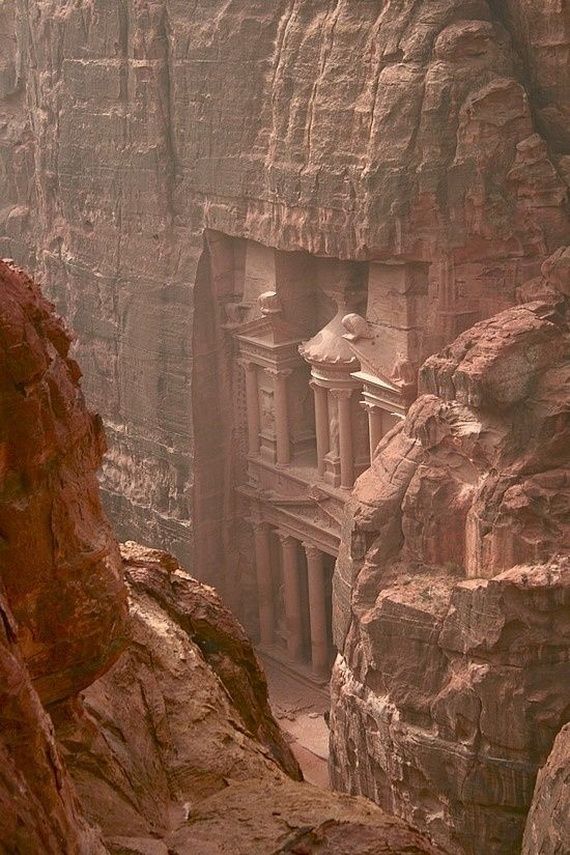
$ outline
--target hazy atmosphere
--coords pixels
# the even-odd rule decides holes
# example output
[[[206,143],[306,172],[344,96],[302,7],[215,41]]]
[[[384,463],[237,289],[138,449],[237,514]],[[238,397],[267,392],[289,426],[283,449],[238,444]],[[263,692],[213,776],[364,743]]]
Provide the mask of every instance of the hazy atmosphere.
[[[62,0],[0,0],[0,844],[4,855],[570,855],[570,0]]]

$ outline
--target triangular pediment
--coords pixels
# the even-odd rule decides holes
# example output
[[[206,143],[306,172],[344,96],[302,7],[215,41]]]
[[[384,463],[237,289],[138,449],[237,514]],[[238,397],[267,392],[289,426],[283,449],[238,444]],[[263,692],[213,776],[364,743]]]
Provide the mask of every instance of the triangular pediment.
[[[301,519],[309,519],[312,523],[325,529],[335,529],[340,526],[342,513],[334,502],[325,498],[318,500],[313,497],[300,496],[288,498],[272,495],[268,500],[271,505],[276,508]]]
[[[249,321],[237,328],[234,333],[239,340],[248,341],[257,345],[262,345],[268,347],[273,347],[289,343],[296,344],[302,340],[301,332],[279,317],[269,315]]]

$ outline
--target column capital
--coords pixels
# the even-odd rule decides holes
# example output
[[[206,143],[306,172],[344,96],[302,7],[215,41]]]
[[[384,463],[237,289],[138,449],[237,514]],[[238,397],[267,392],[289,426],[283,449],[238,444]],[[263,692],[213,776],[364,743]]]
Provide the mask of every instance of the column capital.
[[[364,410],[365,410],[369,413],[375,414],[376,413],[381,413],[385,411],[383,407],[378,403],[372,402],[368,400],[361,400],[360,404]]]
[[[251,526],[254,532],[258,532],[263,531],[269,528],[269,523],[260,516],[250,516],[247,520]]]
[[[351,398],[356,390],[356,386],[352,388],[333,388],[329,390],[331,395],[338,400],[347,400]]]
[[[288,532],[281,530],[277,530],[277,535],[283,547],[289,547],[296,546],[299,540]]]
[[[265,372],[270,376],[276,378],[286,378],[292,375],[293,371],[292,369],[283,369],[275,367],[276,368],[271,368],[267,367],[269,368],[265,368]]]
[[[304,541],[303,546],[308,560],[315,559],[320,559],[322,556],[322,550],[311,542]]]
[[[251,372],[255,371],[259,366],[255,362],[250,359],[246,357],[240,357],[237,361],[238,365],[245,370]]]

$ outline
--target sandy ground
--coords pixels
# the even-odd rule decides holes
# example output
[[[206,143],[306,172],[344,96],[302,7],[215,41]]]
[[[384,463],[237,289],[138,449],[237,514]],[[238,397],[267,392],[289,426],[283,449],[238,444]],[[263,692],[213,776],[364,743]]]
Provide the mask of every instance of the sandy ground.
[[[268,680],[270,701],[275,717],[289,738],[291,747],[301,767],[306,781],[329,789],[328,762],[329,749],[328,744],[329,732],[323,714],[329,709],[330,703],[327,689],[313,685],[309,682],[297,677],[273,660],[262,656],[263,663]]]

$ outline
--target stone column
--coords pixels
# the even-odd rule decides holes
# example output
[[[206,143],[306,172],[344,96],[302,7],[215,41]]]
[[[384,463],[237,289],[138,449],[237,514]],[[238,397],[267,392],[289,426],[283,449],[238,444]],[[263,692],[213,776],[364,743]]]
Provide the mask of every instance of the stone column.
[[[334,390],[333,394],[338,399],[339,431],[340,463],[340,486],[344,489],[352,489],[354,481],[354,463],[352,429],[352,390]]]
[[[274,399],[275,415],[276,437],[276,460],[277,464],[284,465],[290,463],[289,418],[287,396],[287,378],[291,372],[289,371],[270,371],[274,379]]]
[[[324,458],[330,449],[329,434],[328,393],[327,389],[312,381],[311,385],[314,391],[315,407],[315,419],[318,472],[321,477],[325,475],[325,462]]]
[[[270,528],[268,524],[254,519],[252,523],[254,531],[256,571],[257,581],[258,605],[260,636],[260,644],[269,645],[273,644],[274,622],[273,595],[270,538]]]
[[[298,556],[298,541],[293,537],[283,532],[279,534],[282,551],[282,560],[284,587],[284,596],[287,637],[287,648],[290,659],[298,661],[302,659],[303,647],[302,618],[302,608]]]
[[[253,455],[259,454],[260,448],[260,425],[259,402],[257,367],[255,363],[243,360],[241,364],[245,371],[246,393],[247,422],[248,428],[248,445],[249,453]]]
[[[324,675],[328,672],[329,661],[326,595],[323,554],[320,549],[309,543],[304,543],[307,561],[310,620],[312,665],[313,671],[319,675]]]
[[[374,453],[383,435],[383,426],[382,409],[376,405],[365,401],[364,406],[368,414],[370,450],[370,461],[372,462],[374,455]]]

